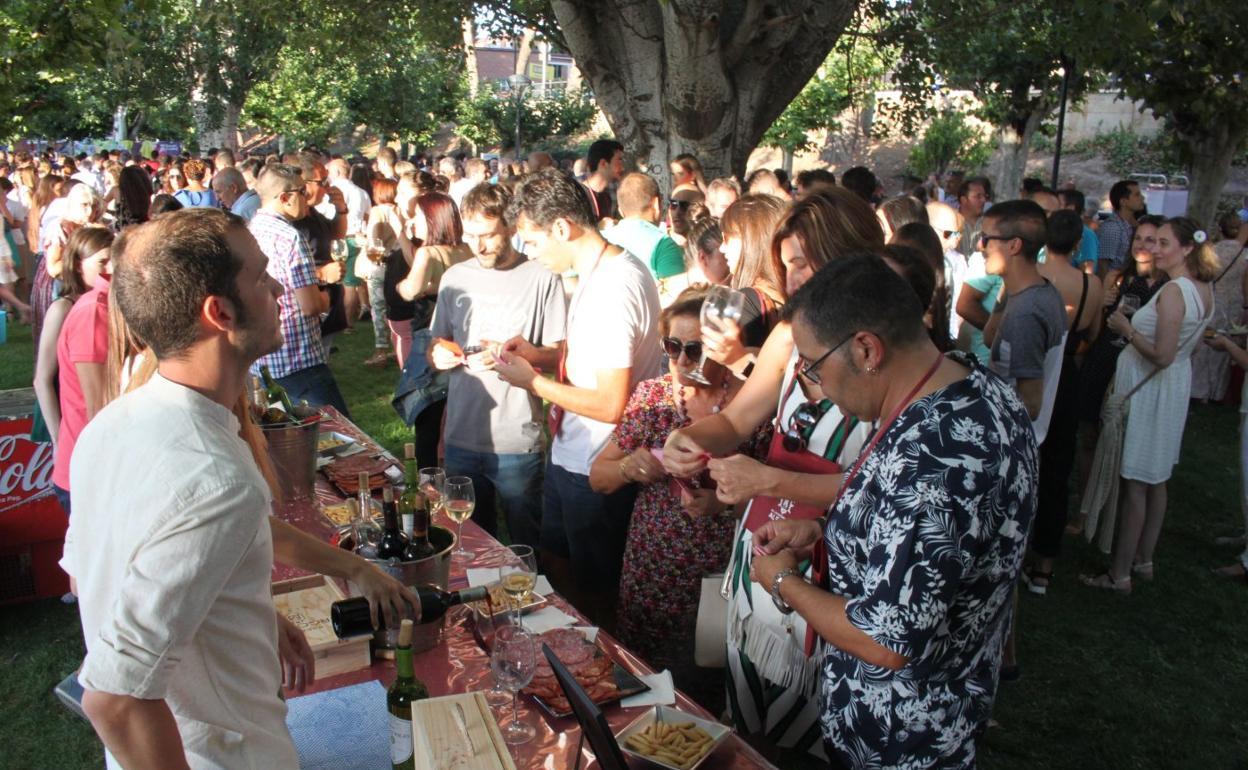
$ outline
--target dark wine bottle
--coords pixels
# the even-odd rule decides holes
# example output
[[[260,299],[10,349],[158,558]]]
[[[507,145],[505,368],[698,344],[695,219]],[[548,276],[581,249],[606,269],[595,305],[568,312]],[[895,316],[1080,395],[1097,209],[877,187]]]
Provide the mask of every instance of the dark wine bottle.
[[[413,588],[420,601],[418,622],[423,623],[433,622],[444,616],[447,610],[459,604],[485,600],[489,592],[483,585],[454,592],[448,592],[431,585],[424,585]],[[353,597],[335,602],[331,605],[331,623],[337,638],[350,638],[370,634],[375,630],[371,620],[368,600],[364,597]]]
[[[403,559],[408,540],[399,529],[397,506],[394,497],[394,490],[392,485],[388,484],[383,488],[383,505],[384,529],[382,537],[376,548],[376,559],[384,561],[392,558],[397,559]]]
[[[392,770],[415,770],[414,751],[412,733],[412,702],[430,697],[427,688],[414,674],[411,643],[414,625],[410,619],[404,619],[401,623],[398,642],[395,652],[396,678],[387,691],[387,707],[390,714],[390,737]]]

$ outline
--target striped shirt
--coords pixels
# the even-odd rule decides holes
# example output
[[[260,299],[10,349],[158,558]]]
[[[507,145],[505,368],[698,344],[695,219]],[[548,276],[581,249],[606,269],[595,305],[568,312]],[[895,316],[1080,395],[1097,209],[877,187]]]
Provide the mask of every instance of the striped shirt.
[[[252,367],[253,373],[258,373],[261,365],[267,366],[274,377],[284,377],[326,362],[321,340],[319,316],[304,316],[296,298],[295,290],[309,286],[316,286],[318,282],[313,263],[311,246],[303,235],[286,218],[261,208],[250,222],[249,228],[268,260],[267,272],[285,287],[285,291],[278,301],[283,342],[281,349],[258,360]]]

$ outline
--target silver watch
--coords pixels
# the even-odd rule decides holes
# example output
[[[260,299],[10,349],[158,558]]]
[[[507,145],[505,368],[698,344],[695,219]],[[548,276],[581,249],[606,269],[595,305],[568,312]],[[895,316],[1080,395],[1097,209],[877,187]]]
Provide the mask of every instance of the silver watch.
[[[786,578],[796,576],[801,580],[801,573],[795,568],[786,568],[781,570],[774,576],[771,587],[771,596],[774,604],[780,612],[787,615],[792,613],[793,609],[781,596],[780,590],[782,582]]]

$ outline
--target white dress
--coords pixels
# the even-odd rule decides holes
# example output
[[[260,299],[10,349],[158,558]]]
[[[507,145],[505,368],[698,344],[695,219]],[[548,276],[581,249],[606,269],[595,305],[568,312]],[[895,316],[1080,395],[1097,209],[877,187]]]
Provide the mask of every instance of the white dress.
[[[1191,354],[1202,338],[1200,330],[1207,322],[1210,314],[1194,282],[1185,276],[1174,282],[1182,291],[1185,307],[1181,328],[1178,336],[1179,346],[1172,364],[1159,372],[1132,396],[1129,403],[1121,466],[1121,477],[1152,484],[1168,481],[1179,458],[1191,389]],[[1129,346],[1118,359],[1113,392],[1125,395],[1156,367],[1133,347]],[[1159,292],[1130,319],[1137,333],[1155,341]]]

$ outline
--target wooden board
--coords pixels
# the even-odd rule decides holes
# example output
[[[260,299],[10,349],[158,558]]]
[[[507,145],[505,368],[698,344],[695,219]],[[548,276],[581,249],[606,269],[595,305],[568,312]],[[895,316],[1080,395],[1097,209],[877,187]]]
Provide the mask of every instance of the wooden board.
[[[470,692],[417,701],[412,704],[414,755],[417,759],[417,767],[440,770],[515,770],[515,765],[492,712],[482,692]],[[457,704],[462,710],[466,731],[460,726],[455,714]]]
[[[345,597],[336,582],[319,574],[305,577],[273,584],[273,596],[275,607],[288,619],[303,631],[315,656],[315,675],[320,678],[370,667],[369,641],[372,635],[340,641],[334,633],[330,617],[330,605]]]

